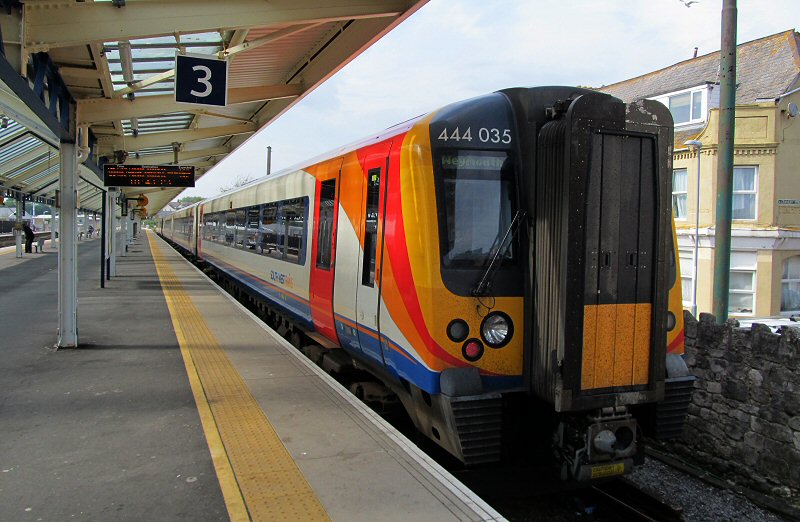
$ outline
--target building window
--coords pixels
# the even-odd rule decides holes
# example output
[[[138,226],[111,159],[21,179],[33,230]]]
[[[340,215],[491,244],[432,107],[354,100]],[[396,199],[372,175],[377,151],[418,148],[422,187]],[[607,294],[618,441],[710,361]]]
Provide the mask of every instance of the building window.
[[[687,181],[688,177],[687,173],[687,169],[675,169],[673,172],[673,183],[672,200],[674,219],[687,219]]]
[[[679,252],[682,295],[683,306],[686,308],[691,308],[693,303],[692,301],[694,266],[693,251],[680,249]]]
[[[677,126],[684,124],[695,124],[705,121],[706,88],[700,88],[676,92],[653,98],[668,107],[672,115],[674,123]]]
[[[756,216],[757,182],[757,170],[755,166],[735,166],[733,176],[733,195],[732,218],[739,220],[755,220]]]
[[[781,312],[795,312],[800,311],[800,256],[794,256],[787,259],[783,262],[782,284],[781,291]]]
[[[730,261],[729,308],[729,313],[743,315],[753,315],[754,311],[755,297],[755,281],[757,258],[757,252],[732,251]]]

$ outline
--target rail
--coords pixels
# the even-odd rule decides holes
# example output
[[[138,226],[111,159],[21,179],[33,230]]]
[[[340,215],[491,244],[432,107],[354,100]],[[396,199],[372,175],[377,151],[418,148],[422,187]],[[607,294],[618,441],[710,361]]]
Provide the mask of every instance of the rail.
[[[626,520],[638,520],[650,522],[679,522],[684,520],[681,508],[672,506],[653,496],[638,487],[626,479],[622,478],[593,486],[590,490],[594,497],[600,502],[609,505],[614,511],[620,511]]]

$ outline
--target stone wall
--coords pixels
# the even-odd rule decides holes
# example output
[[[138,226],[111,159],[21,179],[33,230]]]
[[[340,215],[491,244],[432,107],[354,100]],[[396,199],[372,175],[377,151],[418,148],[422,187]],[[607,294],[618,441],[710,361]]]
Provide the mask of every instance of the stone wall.
[[[739,328],[736,320],[718,326],[710,314],[701,314],[699,322],[686,313],[686,363],[697,379],[683,438],[670,445],[673,452],[699,464],[717,475],[758,491],[796,501],[800,496],[800,328],[784,328],[780,334],[772,333],[767,326],[756,324],[749,328]]]

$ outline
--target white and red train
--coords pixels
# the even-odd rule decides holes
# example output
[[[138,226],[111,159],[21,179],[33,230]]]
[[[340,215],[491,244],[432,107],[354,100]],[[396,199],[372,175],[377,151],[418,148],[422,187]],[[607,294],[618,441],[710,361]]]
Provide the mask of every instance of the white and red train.
[[[663,105],[647,101],[627,105],[607,95],[574,87],[513,88],[450,105],[342,149],[176,212],[162,222],[162,235],[195,256],[277,316],[296,344],[318,344],[326,355],[368,371],[397,394],[419,430],[465,463],[491,462],[515,452],[504,433],[510,424],[526,425],[552,441],[567,476],[583,480],[627,472],[640,452],[639,427],[651,417],[673,379],[682,376],[683,322],[671,208],[672,118]]]

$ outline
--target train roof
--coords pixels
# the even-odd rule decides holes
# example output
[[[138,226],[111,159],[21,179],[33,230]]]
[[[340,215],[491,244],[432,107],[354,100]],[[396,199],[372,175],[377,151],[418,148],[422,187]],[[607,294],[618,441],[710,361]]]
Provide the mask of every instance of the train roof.
[[[227,197],[267,181],[284,176],[351,152],[372,144],[377,143],[406,132],[431,113],[426,113],[392,126],[380,132],[358,140],[278,171],[258,178],[232,190],[211,197],[180,210],[187,209],[223,197]]]

